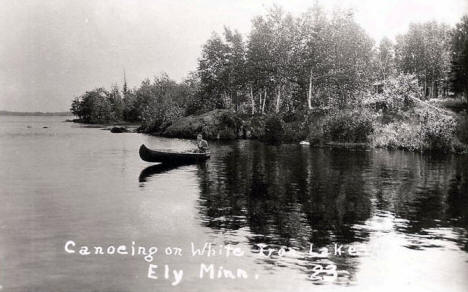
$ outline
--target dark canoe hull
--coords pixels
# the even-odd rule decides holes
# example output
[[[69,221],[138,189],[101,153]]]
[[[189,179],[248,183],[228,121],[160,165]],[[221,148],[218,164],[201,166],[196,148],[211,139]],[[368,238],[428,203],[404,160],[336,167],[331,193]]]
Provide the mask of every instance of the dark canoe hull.
[[[149,162],[158,162],[166,164],[189,164],[198,163],[202,162],[206,160],[210,157],[209,153],[188,153],[166,152],[152,150],[148,148],[144,145],[140,145],[139,154],[142,160]]]

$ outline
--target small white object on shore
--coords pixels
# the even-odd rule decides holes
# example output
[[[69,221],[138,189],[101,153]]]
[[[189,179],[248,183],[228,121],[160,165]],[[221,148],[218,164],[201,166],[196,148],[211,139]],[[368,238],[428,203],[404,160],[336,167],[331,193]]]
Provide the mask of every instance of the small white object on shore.
[[[302,141],[298,144],[303,145],[310,145],[310,142],[308,141],[304,141],[306,140]]]

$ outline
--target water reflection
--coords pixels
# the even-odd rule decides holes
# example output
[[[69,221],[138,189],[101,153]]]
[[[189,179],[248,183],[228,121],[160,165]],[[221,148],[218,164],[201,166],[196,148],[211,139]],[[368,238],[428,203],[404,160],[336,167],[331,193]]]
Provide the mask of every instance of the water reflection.
[[[265,243],[301,247],[305,247],[311,242],[322,246],[337,240],[346,243],[365,240],[367,234],[353,228],[353,224],[362,223],[371,215],[371,203],[369,194],[366,190],[363,173],[369,164],[368,153],[352,156],[344,152],[311,154],[310,150],[290,146],[273,147],[257,143],[236,144],[228,155],[221,157],[199,170],[201,181],[201,209],[206,225],[215,229],[237,229],[247,226],[254,235],[251,240]]]
[[[466,230],[468,230],[467,218],[468,212],[468,188],[466,183],[468,174],[466,168],[467,158],[460,156],[445,156],[412,154],[401,152],[390,153],[384,152],[375,155],[374,166],[368,184],[376,195],[376,209],[381,210],[387,210],[392,212],[397,218],[402,219],[395,227],[397,231],[407,234],[411,239],[411,244],[407,245],[408,248],[421,249],[432,247],[442,247],[444,244],[427,244],[431,240],[439,240],[456,241],[466,252]],[[458,234],[455,238],[450,234],[444,233],[445,227]]]
[[[166,164],[162,163],[160,164],[155,164],[147,167],[142,170],[139,175],[138,180],[141,184],[147,181],[147,179],[154,175],[164,173],[180,167],[188,164]]]
[[[294,145],[270,146],[259,143],[243,141],[234,145],[231,151],[216,155],[205,165],[198,168],[201,192],[199,203],[203,224],[220,233],[245,229],[252,250],[258,249],[258,244],[265,244],[271,247],[287,246],[299,250],[306,250],[313,244],[319,248],[336,244],[360,244],[369,241],[370,234],[377,232],[395,232],[406,236],[401,245],[411,249],[422,250],[429,248],[445,248],[447,242],[455,242],[462,250],[467,251],[468,209],[467,158],[459,156],[435,156],[401,152],[374,151],[370,152],[355,152],[306,148]],[[354,257],[336,257],[332,255],[327,259],[333,261],[337,266],[350,272],[350,280],[359,267],[359,260]],[[304,254],[301,258],[279,264],[290,265],[309,273],[314,265],[324,259],[311,258]],[[278,263],[265,258],[265,262],[278,265]]]

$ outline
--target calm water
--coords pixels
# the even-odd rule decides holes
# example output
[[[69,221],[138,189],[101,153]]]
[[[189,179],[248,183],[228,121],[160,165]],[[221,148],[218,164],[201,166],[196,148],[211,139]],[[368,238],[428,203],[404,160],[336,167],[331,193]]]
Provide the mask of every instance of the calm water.
[[[212,158],[204,165],[173,168],[154,166],[139,159],[137,150],[141,142],[153,148],[184,150],[192,147],[189,141],[152,137],[135,133],[120,134],[63,122],[61,117],[0,117],[0,284],[3,291],[290,291],[434,291],[468,291],[468,160],[466,156],[434,156],[389,151],[348,152],[308,148],[296,145],[268,146],[252,141],[212,144]],[[64,245],[71,239],[79,246],[131,245],[160,248],[152,263],[158,265],[156,281],[147,277],[149,263],[140,255],[82,255],[65,253]],[[191,242],[200,248],[206,241],[218,246],[230,244],[245,252],[244,256],[190,256]],[[242,269],[248,273],[249,279],[199,279],[200,263],[233,270]],[[172,269],[184,269],[183,279],[176,287],[164,279],[162,270],[166,263]],[[259,254],[259,247],[288,250],[285,256]],[[163,251],[166,246],[183,248],[183,256],[166,256]],[[332,270],[336,268],[337,274],[324,273],[321,281],[310,276],[322,268]],[[343,245],[343,253],[335,255],[334,244]],[[345,252],[351,246],[359,252],[353,255]],[[319,248],[330,248],[327,256]]]

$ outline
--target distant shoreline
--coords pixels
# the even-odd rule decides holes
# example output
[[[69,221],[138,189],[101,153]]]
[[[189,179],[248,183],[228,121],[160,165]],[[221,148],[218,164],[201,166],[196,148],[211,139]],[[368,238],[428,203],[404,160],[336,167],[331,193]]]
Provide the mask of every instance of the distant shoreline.
[[[74,115],[70,112],[26,112],[8,111],[0,111],[0,116],[71,116]]]

